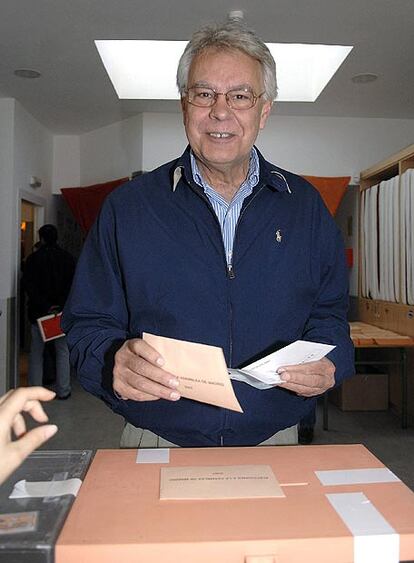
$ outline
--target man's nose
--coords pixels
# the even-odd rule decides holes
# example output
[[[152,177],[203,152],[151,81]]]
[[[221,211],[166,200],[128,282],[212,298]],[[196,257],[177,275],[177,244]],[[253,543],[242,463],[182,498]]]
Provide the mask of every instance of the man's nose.
[[[226,95],[222,93],[218,93],[215,102],[211,108],[210,112],[210,116],[217,119],[223,119],[227,118],[232,109],[227,105]]]

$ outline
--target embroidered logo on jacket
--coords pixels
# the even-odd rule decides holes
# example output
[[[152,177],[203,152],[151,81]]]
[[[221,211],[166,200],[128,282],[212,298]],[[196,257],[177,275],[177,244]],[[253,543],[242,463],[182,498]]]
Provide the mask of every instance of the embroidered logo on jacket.
[[[278,229],[275,234],[275,238],[278,243],[280,243],[282,240],[282,235],[280,229]]]

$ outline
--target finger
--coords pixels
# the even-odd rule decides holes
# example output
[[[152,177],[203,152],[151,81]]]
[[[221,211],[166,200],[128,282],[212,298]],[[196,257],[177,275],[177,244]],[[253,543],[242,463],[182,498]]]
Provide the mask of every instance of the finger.
[[[301,385],[294,383],[290,383],[286,382],[286,383],[279,384],[280,387],[287,390],[297,394],[297,395],[309,397],[314,396],[321,395],[324,391],[323,389]]]
[[[30,400],[26,402],[22,410],[29,413],[32,417],[32,418],[38,422],[46,422],[49,420],[48,417],[39,401]]]
[[[57,431],[57,425],[44,425],[31,430],[23,436],[11,444],[14,455],[13,458],[16,464],[14,468],[15,468],[32,452],[53,436]]]
[[[115,393],[120,399],[125,400],[148,401],[152,401],[157,400],[160,398],[153,395],[147,394],[139,391],[135,388],[121,380],[118,380],[113,382],[113,388]]]
[[[144,393],[128,386],[122,393],[115,389],[119,399],[124,400],[132,400],[140,402],[151,401],[155,401],[160,399],[160,397]]]
[[[277,371],[282,381],[288,381],[311,387],[320,387],[324,389],[330,388],[334,385],[335,381],[334,375],[335,371],[334,364],[318,361],[316,362],[310,362],[306,364],[288,366],[279,368]]]
[[[142,357],[148,362],[154,365],[163,366],[165,362],[164,359],[158,351],[156,350],[145,341],[141,339],[132,339],[126,342],[130,350],[135,354]]]
[[[178,387],[179,383],[178,379],[172,374],[159,367],[154,366],[143,358],[133,358],[133,361],[126,366],[129,368],[129,374],[133,376],[138,376],[147,379],[167,388],[171,391],[171,389],[175,389]]]
[[[124,374],[123,382],[128,386],[135,400],[148,400],[147,397],[152,396],[157,399],[161,398],[172,401],[177,401],[180,397],[175,385],[173,389],[162,384],[157,381],[158,378],[165,381],[165,377],[169,377],[168,381],[170,381],[172,376],[166,372],[160,375],[157,373],[154,374],[152,370],[146,372],[147,375],[141,375],[127,370]]]
[[[282,382],[279,386],[304,396],[313,396],[322,394],[334,385],[334,379],[329,376],[316,374],[307,374],[304,378],[302,374],[296,374],[286,371],[281,374]]]
[[[302,386],[311,387],[319,387],[324,379],[324,377],[318,374],[310,373],[305,373],[300,370],[296,370],[291,367],[288,369],[278,370],[278,372],[283,384],[284,383],[288,383],[295,384]]]
[[[14,420],[12,425],[13,431],[15,436],[18,437],[22,435],[26,432],[26,424],[24,419],[23,417],[20,413],[18,414],[17,414]]]
[[[324,376],[333,376],[335,372],[335,366],[330,360],[326,358],[322,358],[321,360],[314,361],[301,364],[290,365],[284,366],[279,367],[277,371],[279,374],[287,371],[291,373],[314,374]]]
[[[0,398],[0,405],[6,401],[7,399],[15,390],[12,389],[7,392],[2,396]]]
[[[144,341],[140,341],[135,344],[135,350],[140,351],[139,355],[128,348],[125,355],[121,355],[116,359],[114,371],[115,376],[118,369],[128,368],[131,372],[157,382],[162,385],[175,389],[179,384],[178,379],[172,374],[166,371],[153,362],[154,358],[153,352],[158,353]],[[141,344],[146,345],[142,348],[149,348],[149,351],[147,350],[141,350]],[[146,356],[147,351],[150,353]]]
[[[27,402],[39,400],[44,401],[49,401],[55,397],[55,393],[42,387],[28,387],[24,388],[18,388],[9,393],[5,401],[0,406],[3,412],[4,418],[4,422],[10,426],[16,414],[24,410]]]
[[[179,386],[179,381],[174,375],[155,365],[142,356],[133,352],[128,343],[120,349],[115,356],[115,363],[113,371],[114,378],[114,382],[120,380],[135,388],[139,388],[139,378],[135,382],[131,375],[138,376],[154,381],[167,388],[171,389],[175,389]],[[136,346],[136,352],[140,347],[140,343],[146,344],[139,340]]]

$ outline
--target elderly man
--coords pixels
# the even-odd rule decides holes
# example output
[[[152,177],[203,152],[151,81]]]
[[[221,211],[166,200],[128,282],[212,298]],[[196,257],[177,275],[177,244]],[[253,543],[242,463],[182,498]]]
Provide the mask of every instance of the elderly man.
[[[203,29],[195,33],[182,55],[177,74],[185,128],[189,145],[181,157],[119,188],[108,197],[84,247],[64,318],[72,358],[84,388],[101,398],[133,426],[180,446],[252,445],[271,442],[273,434],[296,423],[314,406],[315,398],[353,372],[353,351],[346,320],[347,300],[347,274],[340,234],[319,196],[306,181],[267,162],[253,145],[261,128],[265,126],[276,92],[275,62],[265,44],[236,21]],[[261,391],[242,382],[232,383],[244,414],[179,397],[177,378],[163,369],[163,357],[140,337],[145,332],[222,347],[228,367],[237,367],[269,351],[298,339],[334,344],[336,348],[325,359],[304,365],[285,366],[282,372],[283,385]]]

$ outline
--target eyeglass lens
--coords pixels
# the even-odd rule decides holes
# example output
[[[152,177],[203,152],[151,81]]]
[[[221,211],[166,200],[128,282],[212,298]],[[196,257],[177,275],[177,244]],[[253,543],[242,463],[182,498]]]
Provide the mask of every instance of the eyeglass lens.
[[[227,103],[232,109],[249,109],[255,104],[256,96],[250,91],[246,89],[239,89],[231,90],[226,93],[217,93],[212,89],[204,87],[193,87],[188,89],[188,101],[194,105],[201,107],[209,107],[215,104],[219,95],[225,95]]]

